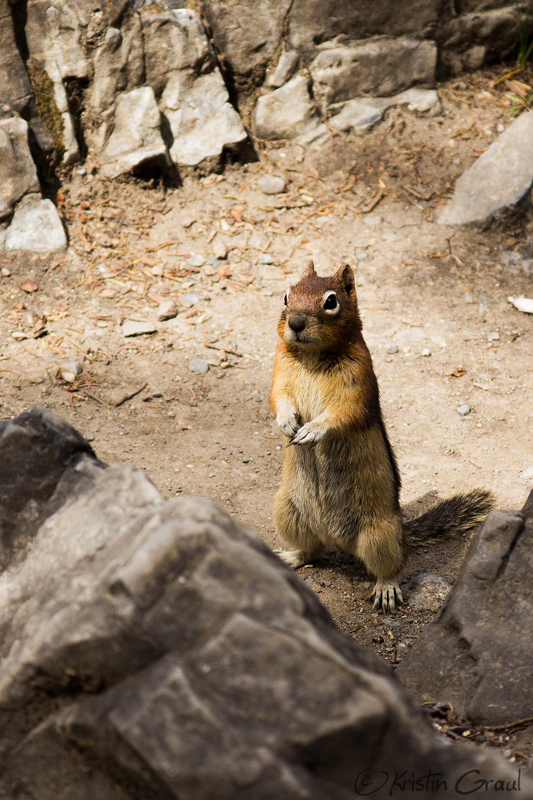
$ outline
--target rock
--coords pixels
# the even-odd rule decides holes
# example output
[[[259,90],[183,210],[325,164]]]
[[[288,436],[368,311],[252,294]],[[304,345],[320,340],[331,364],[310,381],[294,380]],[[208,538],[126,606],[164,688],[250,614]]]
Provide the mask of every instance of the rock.
[[[525,480],[532,480],[533,478],[533,465],[531,465],[525,470],[521,473],[520,477]]]
[[[514,120],[510,125],[462,175],[457,182],[452,200],[443,208],[437,219],[438,223],[460,227],[472,226],[484,229],[496,218],[505,219],[505,215],[515,210],[520,202],[528,193],[533,183],[533,111],[527,111]]]
[[[11,455],[9,481],[0,481],[0,518],[8,520],[17,543],[16,560],[1,573],[0,611],[2,618],[0,677],[1,726],[0,746],[6,757],[0,782],[1,795],[51,798],[59,785],[63,798],[113,800],[146,796],[158,800],[305,798],[335,800],[367,792],[370,779],[379,777],[383,790],[372,793],[378,800],[393,793],[395,774],[439,774],[451,786],[472,770],[489,783],[482,796],[492,800],[500,796],[493,781],[517,781],[517,769],[493,753],[444,742],[386,665],[376,656],[341,635],[306,584],[276,558],[262,540],[207,499],[182,497],[167,501],[142,472],[129,465],[105,467],[73,428],[47,411],[35,409],[0,426],[0,444]],[[38,513],[29,529],[12,518],[13,507]],[[521,775],[523,797],[532,796],[533,784]],[[422,800],[436,797],[433,786],[416,792]]]
[[[257,182],[258,187],[266,194],[278,194],[285,191],[285,178],[279,176],[266,173],[261,175]]]
[[[487,8],[488,4],[482,4],[470,13],[464,13],[452,16],[443,22],[438,32],[439,46],[439,60],[441,68],[449,74],[456,75],[481,69],[488,58],[504,58],[516,48],[516,43],[519,39],[518,21],[515,6],[507,2],[500,2],[505,8]],[[462,4],[462,11],[469,11],[467,4]]]
[[[214,45],[218,53],[223,53],[226,62],[239,87],[247,85],[248,81],[257,86],[261,83],[265,68],[279,46],[287,13],[291,5],[291,0],[248,0],[244,3],[239,0],[207,0],[203,7],[213,38]]]
[[[186,308],[190,308],[194,306],[200,299],[199,295],[192,293],[187,293],[179,298],[179,301],[182,306]]]
[[[325,114],[332,105],[365,95],[378,96],[387,96],[394,95],[416,84],[422,84],[428,87],[434,86],[437,51],[434,42],[407,38],[395,39],[378,38],[341,46],[330,46],[324,45],[309,67],[313,80],[314,93]]]
[[[25,31],[30,56],[39,62],[48,71],[57,70],[60,78],[88,78],[90,74],[90,61],[85,42],[85,31],[87,22],[83,17],[83,12],[79,5],[65,0],[29,0],[27,7],[27,16]]]
[[[488,341],[492,342],[493,341],[499,341],[500,339],[500,334],[496,331],[492,331],[494,332],[489,333],[488,338],[487,336]]]
[[[187,263],[189,266],[197,268],[202,267],[205,263],[205,257],[200,254],[194,254],[188,259]]]
[[[396,105],[407,104],[410,111],[416,111],[433,116],[441,113],[442,108],[438,93],[435,89],[422,89],[418,87],[413,87],[391,98],[392,102],[388,105]]]
[[[1,252],[4,248],[5,244],[6,233],[5,229],[0,227],[0,250]],[[6,274],[3,271],[4,267],[2,270],[2,274]]]
[[[209,370],[209,365],[206,361],[196,358],[192,358],[189,363],[189,370],[194,373],[199,374],[206,374]]]
[[[157,310],[157,319],[160,321],[171,319],[177,316],[178,312],[178,308],[175,302],[171,299],[162,302],[159,306]]]
[[[409,605],[416,611],[430,611],[435,612],[439,609],[451,590],[451,585],[441,577],[432,573],[424,573],[417,576],[413,582],[413,587],[414,592],[409,599]]]
[[[275,264],[275,258],[271,255],[267,253],[263,253],[259,255],[258,263],[261,264],[268,265]]]
[[[60,369],[60,373],[63,380],[69,383],[74,383],[77,377],[82,374],[83,368],[81,364],[77,361],[68,361],[62,363]]]
[[[423,357],[430,357],[432,354],[430,349],[429,348],[425,348],[422,350],[420,355]]]
[[[4,267],[2,267],[1,272],[4,277],[10,277],[12,273],[11,272],[8,268]],[[4,236],[5,238],[5,231],[6,230],[2,229]]]
[[[115,177],[142,165],[157,164],[164,167],[169,164],[167,149],[160,132],[160,115],[152,88],[145,86],[117,95],[112,124],[112,132],[99,155],[102,164],[101,173],[108,177]]]
[[[265,85],[271,88],[279,88],[290,79],[297,68],[299,60],[299,54],[295,51],[283,51],[280,55],[278,63],[275,69],[267,78]]]
[[[5,250],[24,250],[44,253],[49,252],[64,251],[67,247],[67,238],[56,208],[49,199],[35,199],[30,195],[23,200],[16,210],[12,221],[7,231],[5,246]]]
[[[355,99],[346,102],[343,106],[341,111],[330,118],[330,124],[335,130],[344,131],[351,131],[356,134],[363,134],[375,124],[382,119],[382,111],[378,108],[363,100]]]
[[[283,86],[270,94],[259,97],[253,113],[252,123],[255,136],[260,139],[289,139],[301,144],[309,143],[328,133],[326,126],[320,122],[317,109],[309,94],[308,81],[304,76],[300,75],[295,77]]]
[[[212,243],[212,247],[213,253],[218,265],[218,259],[225,259],[227,256],[227,245],[220,236],[216,236]]]
[[[403,36],[433,29],[438,22],[442,7],[440,0],[414,0],[408,3],[395,0],[385,0],[381,2],[361,2],[355,3],[351,0],[294,0],[288,18],[288,27],[289,41],[294,48],[309,55],[316,51],[316,46],[338,37],[354,41],[378,34],[386,34],[390,36]]]
[[[40,188],[35,165],[31,155],[28,143],[28,123],[17,115],[6,119],[0,119],[0,219],[10,214],[15,204],[28,192],[38,192]]]
[[[430,704],[439,700],[451,703],[458,718],[479,726],[502,727],[533,717],[533,699],[530,689],[531,660],[530,611],[533,600],[531,573],[533,566],[533,491],[521,512],[492,511],[473,540],[458,578],[437,618],[425,628],[396,672],[403,682],[415,692],[422,702]]]
[[[471,409],[470,405],[466,404],[459,405],[456,410],[458,414],[462,416],[466,416],[470,414],[471,413]]]
[[[144,72],[144,58],[142,32],[140,18],[136,13],[127,17],[120,28],[111,27],[107,29],[102,43],[96,50],[93,57],[94,75],[88,94],[88,102],[95,113],[100,114],[112,106],[118,92],[130,91],[142,84]]]
[[[174,139],[169,151],[172,159],[177,165],[194,166],[211,157],[219,156],[225,147],[243,142],[247,137],[241,119],[229,101],[229,96],[223,80],[212,55],[204,30],[198,17],[194,11],[182,8],[154,14],[149,10],[158,6],[149,6],[143,17],[143,25],[147,79],[158,97],[160,109],[167,119]]]
[[[425,331],[417,326],[412,328],[407,328],[398,332],[394,336],[395,341],[400,344],[408,344],[421,342],[427,339]]]
[[[396,354],[399,352],[399,348],[398,345],[394,344],[392,345],[390,345],[387,349],[387,354]]]
[[[523,296],[520,296],[515,298],[511,297],[508,297],[508,301],[518,310],[524,313],[533,313],[533,298],[527,298]]]
[[[138,335],[155,333],[157,329],[151,322],[125,319],[121,326],[122,332],[125,337],[137,336]]]

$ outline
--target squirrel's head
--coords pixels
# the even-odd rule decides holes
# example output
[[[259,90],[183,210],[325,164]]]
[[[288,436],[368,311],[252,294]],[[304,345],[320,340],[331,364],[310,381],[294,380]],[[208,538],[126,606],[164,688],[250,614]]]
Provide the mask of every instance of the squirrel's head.
[[[353,339],[354,334],[360,333],[362,325],[358,310],[353,269],[346,263],[331,277],[321,277],[317,275],[313,261],[310,261],[300,281],[286,292],[284,299],[284,306],[278,326],[278,334],[289,347],[312,351],[332,349],[340,350]]]

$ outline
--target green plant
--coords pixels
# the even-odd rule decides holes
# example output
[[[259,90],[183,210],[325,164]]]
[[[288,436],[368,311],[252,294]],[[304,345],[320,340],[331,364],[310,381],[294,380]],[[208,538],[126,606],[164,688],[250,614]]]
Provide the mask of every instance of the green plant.
[[[518,28],[519,44],[519,49],[518,62],[521,69],[525,69],[530,56],[533,50],[533,7],[531,3],[523,4],[516,0],[516,8]],[[526,5],[525,11],[522,10],[521,5]]]

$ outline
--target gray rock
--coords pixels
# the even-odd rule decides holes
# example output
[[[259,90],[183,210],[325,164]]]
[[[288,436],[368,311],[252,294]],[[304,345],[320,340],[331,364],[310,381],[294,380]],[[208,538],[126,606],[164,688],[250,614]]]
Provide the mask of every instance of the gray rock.
[[[380,3],[373,0],[365,0],[355,3],[351,0],[294,0],[288,18],[288,31],[291,45],[300,51],[310,54],[316,51],[316,44],[330,41],[336,37],[353,40],[363,39],[378,34],[386,34],[392,36],[403,36],[434,28],[439,19],[442,5],[438,0],[413,0],[409,3],[398,0],[384,0]]]
[[[74,383],[77,377],[82,374],[83,368],[79,361],[68,361],[62,363],[60,369],[60,373],[63,380],[69,383]]]
[[[151,334],[156,332],[157,328],[151,322],[125,319],[121,326],[122,332],[125,337],[130,337],[145,334]]]
[[[139,166],[153,163],[166,166],[169,162],[167,149],[160,132],[160,115],[152,88],[148,85],[117,95],[112,121],[105,124],[107,140],[99,155],[102,164],[101,173],[108,177],[114,177],[128,172]]]
[[[394,344],[388,347],[386,352],[389,354],[395,354],[399,352],[399,348],[398,345]]]
[[[407,38],[395,39],[378,38],[341,46],[330,46],[324,45],[309,67],[313,79],[314,93],[320,104],[324,113],[334,104],[367,95],[376,96],[389,96],[394,95],[416,84],[422,84],[428,87],[434,86],[437,50],[434,42]]]
[[[24,250],[45,253],[65,250],[67,246],[67,238],[56,208],[50,200],[34,200],[30,195],[30,202],[23,201],[16,210],[12,221],[7,231],[5,246],[5,250]]]
[[[330,118],[330,123],[333,128],[340,131],[351,131],[356,134],[363,134],[375,124],[382,119],[382,111],[378,108],[371,104],[371,99],[368,103],[363,100],[354,99],[346,102],[343,106],[341,111]]]
[[[197,165],[207,158],[219,156],[225,147],[243,142],[247,136],[239,116],[229,101],[229,96],[220,72],[216,66],[204,30],[198,17],[194,11],[182,8],[168,11],[162,14],[153,14],[148,11],[143,16],[147,79],[159,99],[159,108],[168,120],[173,138],[169,153],[172,159],[177,165],[192,166]]]
[[[5,229],[0,227],[0,251],[4,249],[6,236],[6,231]],[[3,268],[2,270],[2,274],[5,275],[5,274],[3,270],[8,268]],[[8,272],[10,275],[9,271]]]
[[[492,727],[506,726],[533,717],[533,699],[530,689],[531,659],[530,612],[533,596],[531,573],[533,566],[533,491],[520,513],[492,512],[481,527],[472,543],[458,578],[445,604],[434,622],[427,626],[396,672],[425,704],[442,700],[451,703],[458,717],[471,723]]]
[[[511,124],[463,174],[457,182],[452,200],[443,208],[437,219],[438,223],[460,227],[472,226],[484,229],[497,217],[505,219],[505,214],[513,211],[529,191],[533,183],[533,110],[520,115]]]
[[[10,118],[0,120],[0,219],[10,214],[15,204],[28,192],[38,192],[40,188],[35,165],[31,155],[28,143],[28,123],[17,115]]]
[[[5,757],[0,783],[1,795],[49,798],[60,796],[82,800],[131,800],[135,797],[189,800],[279,799],[342,800],[353,795],[353,787],[367,789],[369,775],[387,773],[387,786],[372,795],[381,800],[392,791],[395,773],[441,773],[452,786],[463,773],[476,768],[489,783],[482,796],[495,800],[494,780],[516,781],[517,769],[492,753],[445,743],[384,662],[340,634],[309,588],[273,555],[263,541],[207,499],[182,497],[167,502],[142,471],[127,465],[107,467],[96,460],[87,444],[71,427],[48,412],[34,410],[0,426],[0,469],[4,469],[6,447],[11,459],[7,482],[0,482],[0,517],[11,521],[9,503],[38,511],[31,529],[15,525],[16,559],[1,575],[0,745]],[[532,797],[533,784],[522,774],[522,796]],[[428,800],[436,794],[423,786],[416,796]]]
[[[143,82],[144,70],[144,60],[142,32],[140,17],[136,14],[128,16],[120,28],[111,27],[107,29],[102,43],[96,50],[93,57],[94,74],[88,94],[88,103],[98,115],[112,106],[118,92],[129,91],[137,87]]]
[[[485,63],[489,55],[492,59],[496,53],[502,55],[512,51],[519,39],[518,23],[515,5],[501,1],[496,3],[481,3],[469,13],[454,15],[443,22],[438,33],[440,47],[439,58],[441,66],[448,74],[456,75],[480,69]],[[468,4],[462,4],[462,11],[470,11]],[[494,8],[496,4],[506,6],[503,8]]]
[[[328,133],[326,126],[320,122],[317,109],[309,94],[308,81],[304,76],[298,75],[283,86],[268,95],[261,96],[258,100],[253,113],[252,123],[255,136],[260,139],[270,140],[283,139],[290,139],[302,144],[308,143]]]
[[[189,370],[194,373],[199,374],[206,374],[209,370],[209,365],[206,361],[196,358],[192,358],[189,363]]]
[[[471,413],[471,409],[470,405],[466,404],[462,404],[456,408],[457,412],[457,413],[462,416],[466,416],[470,414]]]
[[[265,82],[266,86],[273,88],[279,88],[291,78],[297,68],[299,60],[299,54],[295,51],[283,51],[280,56],[278,63],[275,69],[267,78]]]
[[[186,293],[179,298],[179,301],[182,306],[186,308],[190,308],[194,306],[200,299],[199,295],[194,293]]]
[[[533,465],[531,465],[525,470],[521,473],[520,477],[525,480],[532,480],[533,478]]]
[[[266,173],[261,175],[257,182],[258,187],[266,194],[277,194],[285,191],[285,178],[279,176]]]
[[[178,312],[178,308],[174,300],[170,299],[162,302],[159,306],[157,310],[157,320],[162,321],[172,319],[177,316]]]
[[[0,106],[7,105],[19,114],[28,112],[34,109],[33,96],[23,60],[18,50],[15,38],[11,5],[8,0],[0,0],[0,74],[2,78],[0,82]]]
[[[279,46],[287,13],[291,5],[291,0],[248,0],[244,3],[240,0],[207,0],[203,7],[203,12],[206,16],[217,52],[223,54],[239,86],[246,85],[247,80],[257,84],[261,83],[265,68]]]
[[[439,609],[451,590],[451,585],[441,577],[432,573],[424,573],[417,576],[413,582],[413,587],[414,592],[409,599],[409,605],[416,611],[430,611],[435,612]]]
[[[202,267],[205,263],[205,257],[200,254],[194,254],[188,259],[187,264],[192,267]]]
[[[271,255],[267,253],[262,253],[259,257],[258,262],[259,264],[270,265],[275,263],[275,258]]]

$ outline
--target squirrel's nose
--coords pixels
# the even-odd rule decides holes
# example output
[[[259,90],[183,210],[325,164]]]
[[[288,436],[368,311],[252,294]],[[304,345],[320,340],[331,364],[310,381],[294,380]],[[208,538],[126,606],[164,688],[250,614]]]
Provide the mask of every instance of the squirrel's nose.
[[[289,326],[293,332],[298,333],[302,331],[305,327],[305,318],[300,315],[294,315],[289,317],[288,322]]]

